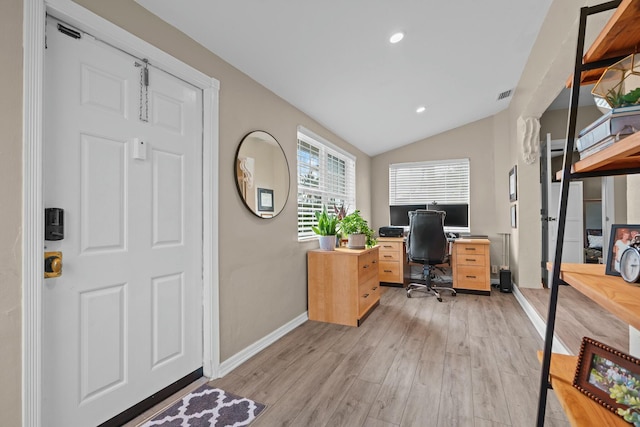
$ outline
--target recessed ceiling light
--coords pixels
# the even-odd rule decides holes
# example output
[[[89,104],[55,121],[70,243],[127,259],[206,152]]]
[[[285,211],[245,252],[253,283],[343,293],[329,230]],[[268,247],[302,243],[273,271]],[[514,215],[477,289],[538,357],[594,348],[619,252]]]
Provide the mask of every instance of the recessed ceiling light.
[[[426,109],[426,107],[424,106],[420,106],[416,109],[416,113],[421,114],[419,113],[423,113]]]
[[[393,44],[397,43],[403,39],[404,37],[404,33],[400,32],[397,32],[390,37],[389,41]]]

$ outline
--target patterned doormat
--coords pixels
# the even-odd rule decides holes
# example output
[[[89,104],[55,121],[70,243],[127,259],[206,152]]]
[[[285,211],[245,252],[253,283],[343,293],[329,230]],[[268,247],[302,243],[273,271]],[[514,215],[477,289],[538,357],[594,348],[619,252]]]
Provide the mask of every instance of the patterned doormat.
[[[224,391],[220,389],[211,387],[205,384],[182,398],[182,399],[141,425],[141,427],[159,426],[168,427],[196,427],[247,426],[264,410],[265,405],[253,401]]]

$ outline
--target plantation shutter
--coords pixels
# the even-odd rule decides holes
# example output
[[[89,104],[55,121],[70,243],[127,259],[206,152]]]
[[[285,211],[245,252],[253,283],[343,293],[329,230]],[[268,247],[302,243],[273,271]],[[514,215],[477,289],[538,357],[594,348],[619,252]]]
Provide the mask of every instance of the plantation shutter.
[[[298,240],[315,237],[311,227],[317,223],[314,212],[322,210],[324,204],[332,214],[334,206],[355,207],[355,158],[302,127],[298,132],[297,159],[298,185],[297,197],[298,201]]]

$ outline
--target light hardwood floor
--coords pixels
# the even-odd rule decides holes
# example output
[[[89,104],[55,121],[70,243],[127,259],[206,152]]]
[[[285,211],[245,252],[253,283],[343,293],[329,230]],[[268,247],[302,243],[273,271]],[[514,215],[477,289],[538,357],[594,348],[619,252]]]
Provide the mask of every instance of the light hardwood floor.
[[[540,366],[535,352],[542,348],[542,342],[512,294],[503,294],[494,290],[491,297],[461,294],[456,297],[444,296],[442,304],[431,296],[407,298],[404,289],[384,287],[381,303],[359,328],[309,321],[294,330],[223,378],[212,381],[212,385],[265,404],[267,408],[251,427],[270,426],[460,426],[535,426],[540,376]],[[559,404],[551,392],[547,409],[546,426],[568,426]],[[137,425],[141,418],[127,425]]]
[[[628,325],[614,315],[597,304],[570,286],[561,285],[558,289],[558,302],[556,312],[556,324],[554,331],[556,336],[572,354],[578,355],[583,336],[588,336],[624,352],[629,351],[629,333]],[[541,317],[546,321],[550,296],[550,289],[537,289],[519,288],[524,297],[528,300]]]

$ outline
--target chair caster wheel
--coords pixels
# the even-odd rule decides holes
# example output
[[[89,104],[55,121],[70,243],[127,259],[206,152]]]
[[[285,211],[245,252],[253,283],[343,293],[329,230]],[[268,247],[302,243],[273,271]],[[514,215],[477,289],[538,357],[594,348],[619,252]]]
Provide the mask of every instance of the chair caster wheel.
[[[411,294],[409,293],[407,293],[407,298],[411,298]]]
[[[455,297],[457,296],[457,293],[453,293],[452,296]]]
[[[441,302],[443,301],[442,298],[437,298],[438,301]]]

